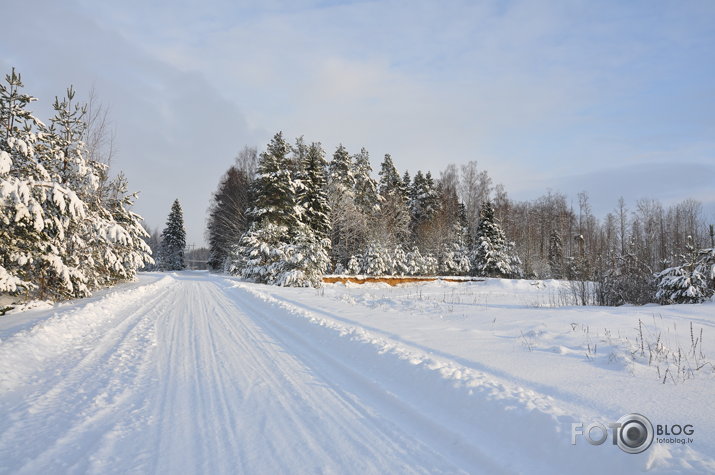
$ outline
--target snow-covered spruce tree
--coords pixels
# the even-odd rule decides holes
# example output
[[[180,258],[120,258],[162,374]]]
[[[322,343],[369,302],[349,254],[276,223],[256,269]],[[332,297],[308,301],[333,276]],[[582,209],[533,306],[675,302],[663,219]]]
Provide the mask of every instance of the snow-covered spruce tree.
[[[164,229],[161,235],[161,249],[159,259],[159,266],[162,270],[169,271],[182,270],[185,268],[184,257],[184,250],[186,246],[186,235],[184,227],[183,212],[178,198],[173,203]]]
[[[387,257],[387,253],[384,247],[379,243],[369,243],[363,256],[362,269],[365,274],[375,276],[386,275],[388,268]]]
[[[403,247],[399,245],[393,251],[390,273],[394,275],[402,276],[410,274],[410,268],[408,264],[408,256]]]
[[[287,253],[288,257],[288,270],[278,284],[286,286],[308,286],[317,287],[322,284],[322,277],[330,266],[331,231],[330,212],[327,193],[327,182],[325,174],[326,163],[321,145],[313,142],[304,153],[299,173],[301,186],[297,187],[298,193],[298,204],[301,208],[301,226],[297,229]]]
[[[349,275],[357,275],[362,273],[361,260],[358,256],[352,255],[348,262],[348,265],[346,271]]]
[[[417,246],[413,246],[411,250],[407,253],[406,258],[406,266],[408,270],[407,274],[414,276],[421,275],[425,275],[425,260]]]
[[[513,252],[511,243],[507,242],[505,235],[494,215],[494,209],[490,201],[486,201],[481,208],[480,221],[476,232],[472,271],[477,275],[493,277],[512,277],[517,276],[521,273],[518,267],[519,261]]]
[[[412,220],[411,226],[414,238],[419,241],[419,234],[420,228],[431,220],[439,206],[437,191],[430,172],[423,175],[422,171],[418,170],[410,187],[409,196],[409,203]]]
[[[470,251],[466,241],[467,231],[467,227],[457,219],[453,222],[449,240],[444,241],[438,260],[438,272],[443,275],[465,276],[469,274],[471,269],[471,264]],[[459,213],[459,207],[456,212]]]
[[[379,192],[382,200],[376,239],[390,246],[406,243],[409,236],[410,215],[408,205],[408,195],[403,182],[396,169],[389,154],[386,154],[381,165],[379,187]]]
[[[53,104],[55,114],[51,119],[49,128],[41,128],[41,142],[37,145],[38,155],[53,182],[74,191],[84,208],[84,219],[68,221],[63,233],[51,237],[52,246],[66,267],[69,281],[67,297],[80,297],[88,295],[90,290],[109,285],[119,280],[126,279],[128,269],[123,261],[117,254],[115,247],[126,240],[126,230],[114,220],[105,200],[106,196],[99,188],[107,173],[107,165],[91,160],[83,139],[87,126],[85,122],[87,107],[74,102],[75,92],[71,86],[63,99],[56,98]]]
[[[438,259],[430,252],[423,256],[423,260],[424,264],[423,269],[424,275],[433,276],[438,273],[439,265]]]
[[[658,286],[656,297],[663,304],[682,303],[701,303],[712,297],[715,292],[715,249],[705,249],[697,252],[689,240],[687,247],[687,253],[681,257],[683,265],[668,268],[657,274]]]
[[[285,246],[291,242],[290,234],[301,225],[301,209],[297,204],[296,185],[291,173],[290,147],[283,137],[282,133],[278,132],[267,146],[267,150],[261,154],[253,184],[254,206],[249,210],[250,226],[232,253],[230,271],[248,279],[263,283],[275,284],[280,280],[280,276],[286,269]]]
[[[318,236],[306,221],[306,209],[304,205],[322,199],[312,196],[311,187],[321,188],[320,178],[314,169],[312,177],[306,177],[306,182],[295,178],[290,171],[290,148],[280,132],[275,135],[260,159],[254,183],[255,206],[249,212],[252,222],[249,229],[243,236],[234,251],[230,271],[252,280],[263,283],[288,286],[317,286],[321,284],[321,279],[329,264],[327,252],[328,246],[326,238]],[[325,212],[318,209],[312,216],[314,225],[325,233],[325,222],[320,222],[320,215]],[[313,166],[317,166],[320,161],[314,154],[321,154],[317,147],[305,156],[312,155]]]
[[[303,208],[301,221],[308,226],[319,239],[329,238],[331,233],[330,212],[327,193],[327,182],[325,174],[326,163],[323,150],[319,143],[312,143],[308,148],[303,160],[301,177],[302,189],[298,197],[299,205]],[[326,251],[329,251],[329,240],[326,244]]]
[[[354,198],[356,205],[361,213],[366,216],[370,217],[380,210],[380,197],[377,191],[377,183],[372,176],[372,169],[370,164],[368,151],[363,147],[359,153],[353,156]]]

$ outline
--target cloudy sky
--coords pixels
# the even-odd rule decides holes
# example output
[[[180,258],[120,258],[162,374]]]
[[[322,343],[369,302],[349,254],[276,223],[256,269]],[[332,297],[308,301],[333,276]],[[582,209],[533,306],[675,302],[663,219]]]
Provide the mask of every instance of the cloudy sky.
[[[142,192],[137,208],[151,227],[163,227],[173,198],[179,198],[184,207],[189,242],[202,244],[206,207],[220,177],[243,145],[263,147],[276,131],[322,142],[330,155],[340,141],[353,153],[366,146],[376,170],[384,153],[391,153],[400,171],[432,170],[435,175],[448,164],[475,160],[517,199],[533,199],[549,189],[573,195],[584,189],[590,193],[596,213],[606,214],[622,194],[631,204],[640,197],[658,198],[667,203],[689,197],[703,201],[708,219],[715,220],[715,1],[642,1],[358,1],[122,0],[2,1],[3,25],[0,44],[0,69],[6,73],[13,66],[22,73],[27,92],[42,99],[34,105],[35,114],[46,120],[52,99],[72,83],[81,95],[93,88],[101,101],[109,106],[119,148],[114,166],[126,172],[132,188]]]

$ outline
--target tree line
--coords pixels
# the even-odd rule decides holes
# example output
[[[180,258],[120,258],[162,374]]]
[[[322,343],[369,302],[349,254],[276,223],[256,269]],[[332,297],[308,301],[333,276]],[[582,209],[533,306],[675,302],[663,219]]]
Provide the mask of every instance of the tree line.
[[[65,97],[54,99],[54,115],[47,125],[35,117],[27,108],[36,98],[23,92],[21,76],[13,70],[0,85],[0,295],[56,300],[87,296],[94,290],[133,278],[137,270],[152,260],[139,215],[130,210],[137,196],[128,191],[127,179],[120,173],[112,179],[109,173],[109,163],[112,153],[111,140],[107,135],[105,115],[94,103],[77,104],[73,87],[67,89]]]
[[[630,210],[621,197],[615,209],[602,220],[593,215],[587,193],[580,193],[575,207],[563,194],[551,191],[532,201],[512,201],[502,185],[495,185],[487,171],[478,169],[476,162],[447,166],[436,179],[430,171],[399,174],[389,154],[384,156],[375,180],[367,149],[351,155],[343,145],[338,146],[328,162],[320,143],[307,144],[301,136],[291,146],[279,131],[260,155],[256,148],[245,147],[221,179],[209,208],[206,233],[210,251],[209,268],[230,272],[260,282],[284,285],[317,285],[324,273],[415,275],[464,275],[566,279],[582,286],[583,303],[611,305],[630,303],[700,301],[712,295],[715,275],[712,228],[705,225],[700,202],[688,200],[666,207],[655,200],[641,200]]]

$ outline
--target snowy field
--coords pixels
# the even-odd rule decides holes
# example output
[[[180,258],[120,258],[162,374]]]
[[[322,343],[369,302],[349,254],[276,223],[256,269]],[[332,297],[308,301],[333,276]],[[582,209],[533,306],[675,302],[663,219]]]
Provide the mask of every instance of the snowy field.
[[[715,304],[608,308],[567,306],[570,290],[565,283],[550,281],[429,282],[390,287],[385,284],[331,284],[319,289],[267,287],[200,272],[141,274],[139,281],[102,292],[89,299],[0,317],[0,473],[546,473],[715,473]],[[614,422],[627,413],[642,413],[656,426],[692,426],[693,434],[676,436],[687,443],[654,442],[646,452],[631,456],[610,443],[591,445],[580,435],[572,446],[572,423]]]

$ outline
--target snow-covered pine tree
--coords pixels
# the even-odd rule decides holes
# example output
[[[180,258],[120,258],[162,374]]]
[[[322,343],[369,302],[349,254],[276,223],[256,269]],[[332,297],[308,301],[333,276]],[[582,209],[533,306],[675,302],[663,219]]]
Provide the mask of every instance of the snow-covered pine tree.
[[[88,295],[91,290],[133,277],[137,268],[150,259],[141,236],[140,216],[126,210],[132,199],[123,195],[121,200],[109,200],[99,184],[106,179],[107,167],[88,158],[86,147],[82,139],[87,128],[85,120],[86,106],[73,105],[74,91],[70,86],[66,98],[54,100],[55,115],[49,128],[33,117],[26,107],[34,98],[19,92],[22,85],[19,75],[13,71],[6,79],[7,85],[0,85],[0,220],[4,225],[0,229],[0,266],[4,268],[0,292],[26,290],[28,297],[50,298],[55,300]]]
[[[686,245],[686,254],[681,256],[682,265],[668,268],[657,274],[658,286],[656,297],[659,301],[665,304],[680,303],[701,303],[712,297],[715,292],[715,249],[705,249],[697,252],[692,243],[692,238],[688,236],[689,240]]]
[[[270,283],[282,286],[311,287],[320,287],[322,283],[322,278],[328,268],[330,262],[327,250],[330,243],[328,238],[319,236],[309,227],[303,223],[294,234],[290,243],[283,243],[279,248],[283,261],[283,269],[277,276],[276,280]]]
[[[302,186],[296,187],[298,194],[298,204],[301,208],[301,225],[296,229],[290,244],[286,249],[287,269],[277,284],[285,286],[308,286],[317,287],[322,285],[322,277],[330,266],[329,254],[331,247],[330,233],[331,235],[330,210],[327,193],[327,183],[325,175],[326,164],[323,150],[319,143],[314,142],[305,150],[298,175]]]
[[[421,170],[418,170],[410,187],[409,202],[411,217],[411,227],[413,239],[422,245],[431,221],[439,208],[439,200],[435,184],[430,172],[423,174]]]
[[[305,141],[302,135],[295,140],[295,143],[292,148],[292,153],[289,162],[291,166],[291,171],[294,177],[298,177],[301,176],[304,170],[304,166],[310,146]]]
[[[379,174],[380,177],[378,190],[381,196],[385,196],[396,192],[394,191],[400,189],[402,182],[393,162],[390,154],[385,154],[383,162],[381,164],[381,168]]]
[[[341,194],[352,194],[355,183],[352,166],[349,154],[346,148],[341,143],[334,153],[331,161],[329,165],[329,178],[330,186],[337,192]]]
[[[40,298],[60,299],[87,293],[84,273],[77,266],[68,266],[63,258],[67,257],[57,245],[63,241],[68,227],[76,224],[85,218],[85,205],[72,190],[52,179],[44,164],[56,159],[54,152],[43,145],[44,134],[36,129],[45,130],[45,126],[25,108],[34,98],[19,91],[23,86],[20,75],[13,70],[6,78],[7,85],[0,83],[0,221],[4,224],[0,229],[0,265],[4,270],[0,272],[5,276],[2,291],[17,292],[22,289]]]
[[[261,222],[254,221],[247,232],[243,235],[238,245],[233,249],[228,261],[227,269],[230,273],[238,275],[256,282],[274,285],[280,282],[284,273],[288,270],[286,263],[288,259],[285,249],[291,244],[286,241],[288,229],[284,226],[265,221]]]
[[[36,162],[34,146],[36,142],[36,135],[30,131],[39,122],[25,107],[36,99],[19,91],[23,86],[20,75],[13,71],[4,77],[7,84],[0,83],[0,224],[0,293],[16,293],[22,290],[28,291],[36,288],[33,266],[35,260],[42,252],[48,240],[44,234],[45,222],[43,204],[47,197],[38,181],[49,180],[49,174]]]
[[[42,142],[38,144],[39,157],[50,176],[50,180],[74,191],[84,208],[84,219],[68,222],[62,235],[52,235],[52,245],[66,267],[71,289],[67,296],[81,297],[89,295],[90,290],[109,285],[123,277],[125,269],[122,262],[112,253],[117,231],[108,232],[116,227],[109,211],[104,208],[99,188],[108,166],[87,159],[88,154],[83,139],[87,126],[85,119],[87,107],[74,102],[75,90],[69,86],[63,99],[55,98],[53,106],[55,113],[50,122],[50,128],[41,128]]]
[[[409,199],[408,204],[411,215],[411,228],[416,229],[418,222],[422,222],[422,206],[421,197],[425,190],[425,179],[421,170],[418,170],[414,177],[409,189]]]
[[[170,271],[185,269],[184,256],[184,250],[186,246],[186,236],[183,219],[183,212],[178,199],[175,199],[172,205],[170,213],[167,219],[166,226],[162,233],[161,238],[160,269]]]
[[[399,187],[399,191],[403,198],[409,209],[410,203],[410,195],[411,185],[412,181],[408,170],[406,170],[403,175]]]
[[[496,277],[512,277],[518,274],[519,269],[514,268],[515,260],[512,254],[512,249],[494,215],[494,209],[490,201],[486,201],[482,207],[480,215],[480,222],[477,228],[475,247],[473,253],[473,266],[472,271],[477,275]]]

